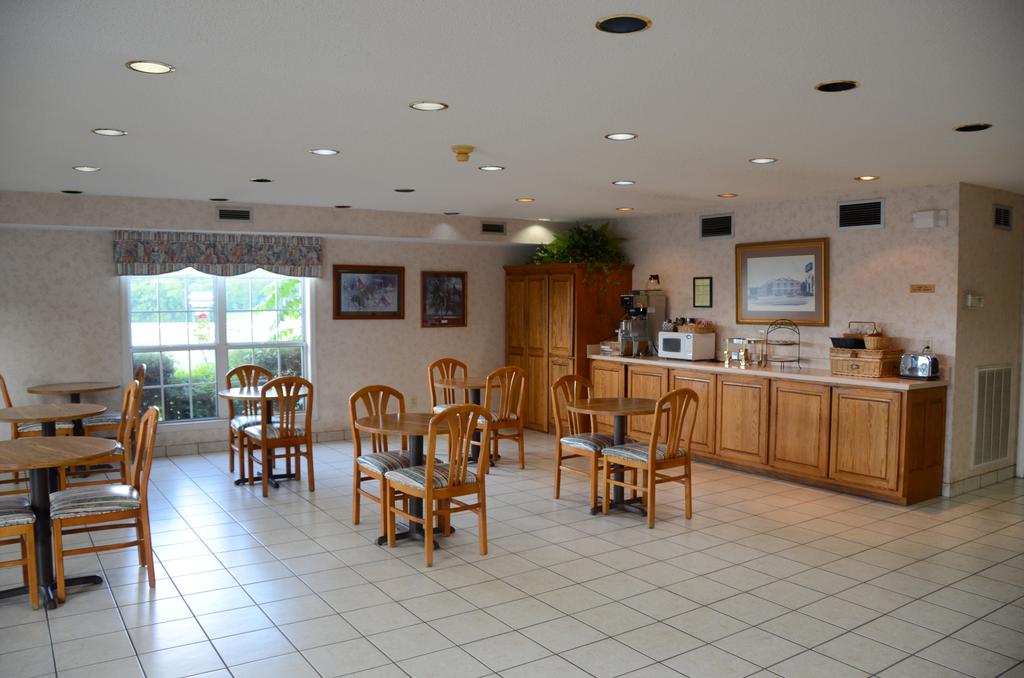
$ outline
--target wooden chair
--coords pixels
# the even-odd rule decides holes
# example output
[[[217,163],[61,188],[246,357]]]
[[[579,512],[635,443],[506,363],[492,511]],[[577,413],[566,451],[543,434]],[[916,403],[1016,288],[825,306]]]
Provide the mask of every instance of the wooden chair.
[[[489,446],[492,463],[496,464],[499,457],[499,441],[503,439],[516,440],[518,444],[520,468],[525,468],[525,433],[523,411],[526,393],[526,373],[522,368],[515,366],[505,366],[495,370],[486,376],[484,407],[493,417],[490,429],[490,441],[481,437],[481,445]],[[499,394],[495,409],[493,401],[495,391]],[[482,448],[480,457],[486,452]]]
[[[54,545],[54,555],[58,602],[65,601],[65,557],[136,547],[140,565],[147,568],[150,588],[154,588],[156,583],[148,507],[148,486],[153,457],[153,450],[158,421],[158,410],[152,407],[142,416],[130,472],[130,482],[122,485],[102,485],[69,488],[51,494],[51,515]],[[65,549],[63,541],[65,536],[83,533],[126,528],[133,528],[137,537],[130,541]]]
[[[243,429],[260,423],[259,403],[255,401],[238,401],[237,406],[235,401],[229,399],[227,403],[229,428],[229,472],[234,473],[236,454],[239,461],[238,470],[241,478],[245,467],[246,439]],[[272,371],[257,365],[242,365],[228,371],[225,381],[228,389],[236,387],[258,387],[261,383],[273,379]]]
[[[639,443],[628,443],[604,449],[603,486],[603,512],[607,514],[612,486],[619,486],[640,492],[643,496],[647,512],[648,528],[654,527],[656,508],[655,494],[657,484],[668,482],[679,482],[685,485],[685,518],[692,518],[692,456],[690,452],[699,398],[693,389],[681,388],[667,393],[658,400],[654,415],[654,423],[649,444]],[[610,477],[613,472],[636,469],[640,474],[640,482],[619,481]],[[674,469],[680,470],[682,474],[672,475],[664,472]],[[665,443],[658,443],[664,432],[666,436]]]
[[[23,583],[28,589],[32,609],[39,609],[39,590],[36,570],[34,524],[35,516],[26,496],[0,497],[0,547],[16,544],[20,546],[20,558],[7,561],[0,561],[0,568],[6,567],[21,566]]]
[[[386,534],[386,512],[384,508],[384,487],[386,483],[385,474],[390,471],[408,467],[408,440],[406,436],[401,436],[400,451],[390,451],[388,435],[369,433],[370,451],[364,454],[360,430],[356,430],[355,421],[361,416],[378,416],[389,412],[393,401],[397,405],[397,413],[406,412],[404,394],[386,385],[370,385],[356,391],[349,397],[349,415],[354,447],[352,523],[360,524],[361,497],[365,497],[380,505],[381,535]],[[377,480],[381,495],[375,495],[362,487],[363,482]]]
[[[592,383],[586,377],[570,374],[559,378],[551,387],[551,398],[555,425],[554,498],[559,499],[562,471],[588,477],[590,486],[590,506],[597,507],[597,485],[603,449],[614,445],[613,435],[596,432],[594,416],[568,411],[567,404],[572,401],[591,398],[593,393]],[[585,468],[566,464],[565,460],[583,458],[588,462]]]
[[[284,458],[287,472],[291,474],[291,463],[295,461],[295,480],[301,480],[301,459],[306,459],[309,491],[315,491],[311,421],[312,417],[314,388],[311,382],[299,376],[285,376],[270,380],[261,387],[260,414],[260,423],[244,429],[246,439],[249,486],[254,484],[254,463],[260,464],[262,471],[262,496],[268,496],[269,481],[277,458]],[[285,448],[283,454],[276,451],[281,448]],[[305,410],[300,412],[300,405],[304,405]]]
[[[24,423],[18,424],[12,423],[10,438],[14,439],[22,437],[37,437],[42,436],[42,425],[38,423]],[[2,399],[4,408],[9,408],[13,406],[6,383],[1,373],[0,375],[0,396]],[[56,429],[57,435],[73,435],[73,422],[56,422]]]
[[[117,448],[111,455],[97,459],[88,467],[62,467],[58,469],[59,473],[60,489],[76,486],[100,485],[112,483],[124,485],[129,484],[130,464],[130,455],[125,451],[132,451],[138,431],[138,420],[141,398],[142,383],[134,379],[125,390],[123,397],[116,436]],[[118,466],[120,470],[119,478],[115,482],[105,478],[101,480],[68,480],[73,477],[89,476],[92,472],[89,468],[101,464]],[[98,471],[105,474],[106,468]]]
[[[442,358],[435,361],[428,366],[428,379],[432,412],[437,413],[455,404],[459,404],[458,395],[461,390],[462,396],[461,403],[469,403],[469,389],[458,389],[451,387],[436,387],[436,379],[466,379],[468,374],[466,364],[454,358]]]
[[[444,536],[451,535],[450,520],[452,513],[471,511],[477,514],[480,555],[487,555],[487,538],[485,481],[488,459],[486,454],[480,455],[476,474],[468,469],[473,434],[479,429],[483,440],[487,440],[492,417],[485,409],[475,405],[455,405],[430,418],[425,465],[389,471],[384,475],[388,483],[384,486],[388,544],[394,546],[396,538],[396,515],[401,515],[410,521],[421,524],[425,531],[425,562],[429,568],[433,563],[433,528],[435,516],[439,517]],[[422,499],[423,507],[422,518],[395,506],[397,492]],[[447,464],[437,461],[437,440],[440,435],[448,437]],[[463,501],[459,498],[475,494],[476,502]]]
[[[83,421],[84,432],[86,436],[92,436],[98,433],[111,432],[119,432],[123,411],[122,415],[107,413],[97,416],[88,418]],[[139,383],[140,389],[144,386],[147,369],[146,363],[141,363],[134,369],[133,380]],[[137,411],[135,417],[136,422],[141,413],[140,407],[141,403],[141,397],[138,402]]]

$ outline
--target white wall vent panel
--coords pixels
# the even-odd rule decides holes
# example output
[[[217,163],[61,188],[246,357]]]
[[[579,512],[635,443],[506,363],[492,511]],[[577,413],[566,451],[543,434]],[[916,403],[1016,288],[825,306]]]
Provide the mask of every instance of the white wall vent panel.
[[[973,436],[973,465],[976,466],[1007,458],[1009,454],[1012,368],[1006,365],[979,367],[976,372]]]

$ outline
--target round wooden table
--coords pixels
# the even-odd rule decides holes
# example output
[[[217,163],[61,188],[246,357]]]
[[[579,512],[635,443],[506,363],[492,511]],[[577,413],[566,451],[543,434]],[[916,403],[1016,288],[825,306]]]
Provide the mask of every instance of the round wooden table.
[[[632,416],[652,415],[658,402],[654,399],[636,398],[593,398],[569,402],[566,407],[572,411],[583,414],[614,417],[613,443],[619,445],[626,443],[626,433],[627,417]],[[613,498],[609,508],[632,511],[647,514],[641,506],[625,499],[624,488],[616,485],[613,489]],[[613,475],[619,481],[624,481],[624,472],[618,472]],[[599,508],[595,506],[591,508],[591,515],[599,513]]]
[[[468,391],[470,404],[481,405],[481,393],[487,384],[487,376],[469,376],[465,378],[450,378],[444,377],[436,378],[434,382],[435,386],[445,388]],[[471,454],[470,462],[477,462],[481,446],[475,446]],[[480,432],[478,431],[473,434],[474,441],[480,443]]]
[[[228,400],[237,400],[251,402],[257,402],[262,401],[261,386],[254,387],[235,387],[218,390],[218,397]],[[295,473],[284,473],[278,474],[272,473],[268,483],[275,489],[279,488],[278,480],[295,478]],[[268,416],[273,417],[273,402],[278,399],[278,392],[275,388],[267,391],[268,408]],[[239,478],[233,482],[237,487],[248,483],[248,478],[244,476],[244,465],[239,470]],[[262,475],[253,477],[253,482],[262,482]],[[307,395],[305,389],[299,391],[299,396]]]
[[[355,429],[368,433],[407,436],[409,440],[408,458],[410,466],[419,466],[424,464],[423,447],[423,440],[429,431],[429,423],[433,415],[429,413],[417,413],[387,414],[380,416],[359,417],[355,422]],[[425,532],[422,524],[412,523],[413,524],[396,526],[396,539],[424,539]],[[422,499],[409,497],[410,513],[422,518]],[[380,535],[377,541],[378,546],[387,543],[387,535]],[[440,532],[437,527],[433,532]]]
[[[26,389],[28,393],[38,395],[68,395],[70,403],[81,403],[81,393],[92,393],[113,390],[120,388],[120,384],[94,381],[92,382],[68,382],[30,386]],[[81,419],[74,420],[74,435],[79,436],[84,435],[84,427]]]
[[[116,440],[93,437],[52,436],[48,437],[30,437],[0,442],[0,472],[29,472],[31,504],[37,518],[34,526],[36,566],[43,602],[48,609],[57,607],[53,556],[52,529],[50,515],[50,491],[58,488],[59,478],[57,470],[60,466],[87,465],[94,460],[111,455],[116,449]],[[64,578],[67,586],[103,584],[102,578],[96,575]],[[27,586],[0,591],[0,598],[27,594]]]
[[[56,436],[56,423],[60,421],[76,421],[80,422],[85,418],[101,414],[108,410],[106,406],[93,403],[56,403],[52,404],[29,405],[0,409],[0,422],[4,422],[17,424],[24,423],[40,423],[42,427],[42,436]]]

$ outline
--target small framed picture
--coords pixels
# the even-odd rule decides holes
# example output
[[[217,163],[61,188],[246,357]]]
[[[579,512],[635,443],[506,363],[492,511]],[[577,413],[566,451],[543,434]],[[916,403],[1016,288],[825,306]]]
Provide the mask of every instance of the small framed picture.
[[[404,319],[404,267],[345,265],[333,265],[333,301],[334,319]]]
[[[423,271],[421,275],[422,327],[465,327],[467,323],[467,272]]]
[[[693,307],[698,308],[711,308],[713,304],[713,282],[712,277],[693,277],[692,281],[693,289]]]
[[[798,325],[827,326],[829,314],[828,238],[741,244],[735,245],[736,265],[736,321],[740,324],[766,324],[780,318],[790,319]]]

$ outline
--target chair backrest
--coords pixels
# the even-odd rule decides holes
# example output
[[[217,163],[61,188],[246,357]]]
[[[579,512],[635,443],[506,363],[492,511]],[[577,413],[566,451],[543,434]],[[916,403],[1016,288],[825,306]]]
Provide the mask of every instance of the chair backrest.
[[[404,395],[394,388],[384,385],[370,385],[362,388],[353,393],[349,399],[349,415],[354,445],[354,453],[357,458],[362,454],[361,436],[355,425],[356,419],[362,416],[376,417],[391,412],[392,403],[397,404],[397,412],[402,413],[406,412]],[[372,454],[389,450],[387,434],[369,433]],[[402,449],[406,449],[407,438],[403,437],[402,442]]]
[[[146,506],[149,480],[152,464],[155,439],[158,423],[159,413],[156,407],[150,407],[141,418],[135,448],[135,452],[130,471],[130,484],[139,491],[143,506]]]
[[[665,434],[666,456],[672,457],[690,453],[699,400],[699,396],[694,390],[687,388],[680,388],[669,392],[658,400],[654,415],[654,424],[650,440],[650,458],[655,459],[658,442]],[[681,445],[685,439],[685,446]]]
[[[468,402],[468,390],[451,387],[435,387],[435,381],[439,379],[466,379],[468,375],[466,364],[454,358],[441,358],[430,364],[428,368],[428,380],[430,391],[431,404],[432,408],[440,404],[455,404],[459,402],[457,398],[458,392],[462,392],[462,402]]]
[[[236,387],[256,387],[273,379],[273,373],[269,370],[258,365],[246,364],[237,367],[229,371],[226,376],[226,387],[230,389]],[[240,401],[228,400],[228,418],[230,419],[237,415],[253,415],[258,413],[258,401]]]
[[[140,387],[145,385],[145,379],[147,372],[147,363],[139,363],[135,368],[133,375],[133,379],[139,382]]]
[[[567,403],[577,400],[591,399],[593,391],[593,386],[589,379],[581,375],[569,374],[561,377],[551,386],[552,404],[554,417],[556,438],[560,438],[566,435],[594,432],[593,416],[567,410]],[[563,430],[563,421],[567,424],[567,430]]]
[[[116,435],[117,441],[121,443],[126,454],[134,449],[133,442],[137,434],[141,396],[141,383],[137,380],[133,379],[124,392],[123,396],[121,412]]]
[[[493,371],[487,376],[486,381],[485,409],[493,414],[495,421],[523,420],[523,408],[526,392],[526,373],[522,368],[515,366],[504,366]],[[494,408],[493,397],[494,391],[498,391],[498,401]]]
[[[431,418],[428,430],[428,444],[426,464],[426,487],[431,488],[435,470],[438,436],[446,437],[448,441],[447,462],[449,467],[448,480],[448,488],[466,484],[467,469],[470,458],[473,435],[478,429],[481,433],[480,440],[487,441],[492,417],[482,406],[467,404],[454,406],[435,415]],[[489,457],[486,450],[478,456],[477,482],[483,483],[487,470]]]
[[[284,376],[272,379],[261,387],[261,431],[263,438],[267,439],[267,426],[276,426],[279,433],[278,438],[302,437],[311,433],[311,421],[313,406],[313,383],[299,376]],[[270,421],[271,411],[277,422]],[[275,406],[268,408],[268,401],[272,401]],[[304,406],[304,411],[300,410],[300,406]]]
[[[5,380],[2,374],[0,374],[0,397],[2,397],[4,407],[9,408],[13,406]],[[17,423],[11,423],[11,432],[10,437],[13,439],[17,437]]]

